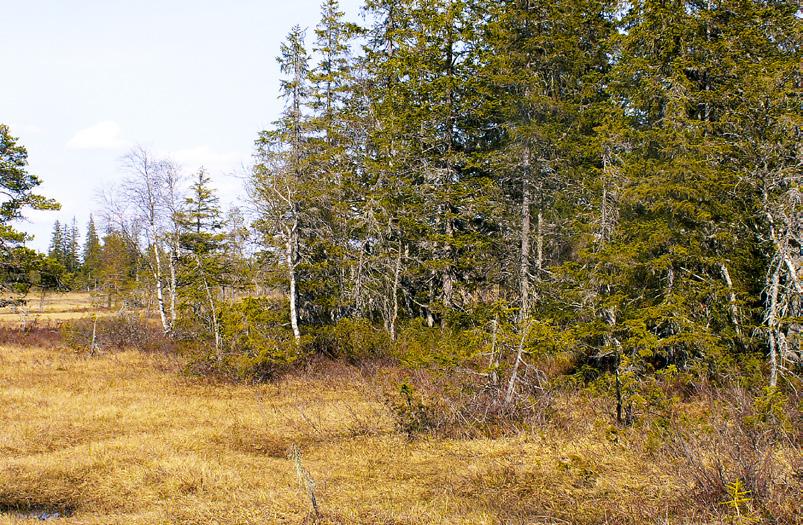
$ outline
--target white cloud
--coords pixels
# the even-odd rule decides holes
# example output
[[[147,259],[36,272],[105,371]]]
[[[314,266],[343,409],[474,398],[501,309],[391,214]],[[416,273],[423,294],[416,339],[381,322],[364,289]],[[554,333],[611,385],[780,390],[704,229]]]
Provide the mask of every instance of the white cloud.
[[[79,131],[68,141],[66,145],[68,149],[89,150],[117,150],[122,149],[130,145],[130,142],[121,137],[121,128],[115,121],[103,121],[86,128]]]

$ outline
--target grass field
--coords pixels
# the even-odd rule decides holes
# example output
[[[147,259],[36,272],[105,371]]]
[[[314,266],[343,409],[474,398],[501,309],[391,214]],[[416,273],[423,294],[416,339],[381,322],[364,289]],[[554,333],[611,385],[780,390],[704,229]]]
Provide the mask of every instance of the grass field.
[[[612,436],[607,408],[578,397],[556,398],[555,411],[566,414],[564,425],[529,429],[510,437],[453,440],[425,438],[410,441],[398,432],[375,381],[355,368],[336,363],[323,364],[308,374],[291,375],[273,384],[242,386],[209,382],[183,375],[177,357],[135,352],[108,353],[91,357],[62,349],[3,346],[0,355],[0,523],[38,523],[33,514],[59,513],[50,523],[91,524],[267,524],[314,522],[307,482],[300,483],[296,468],[307,472],[320,510],[320,523],[363,524],[545,524],[736,523],[729,514],[701,514],[689,505],[690,486],[678,472],[683,467],[658,449],[650,450],[634,430]],[[294,446],[301,451],[300,463],[288,457]]]
[[[91,294],[82,292],[60,293],[50,293],[43,295],[34,292],[25,297],[26,302],[24,306],[0,308],[0,325],[12,325],[17,326],[34,322],[49,323],[85,317],[95,314],[102,315],[107,315],[114,312],[105,308],[105,299]]]
[[[337,523],[496,523],[509,511],[508,520],[524,523],[560,523],[558,519],[538,521],[538,516],[562,516],[566,522],[577,512],[585,522],[604,522],[610,505],[597,505],[614,496],[624,512],[635,512],[645,499],[660,501],[670,496],[672,481],[652,465],[641,465],[635,456],[584,436],[544,440],[536,434],[514,438],[458,441],[425,440],[410,442],[395,432],[382,404],[366,395],[367,386],[357,374],[340,369],[336,380],[290,378],[272,386],[246,387],[200,384],[180,378],[169,358],[123,353],[90,359],[58,351],[0,348],[1,417],[0,506],[24,508],[50,508],[73,511],[69,523],[300,523],[310,511],[305,489],[300,487],[288,452],[294,443],[303,451],[303,464],[315,482],[323,516]]]

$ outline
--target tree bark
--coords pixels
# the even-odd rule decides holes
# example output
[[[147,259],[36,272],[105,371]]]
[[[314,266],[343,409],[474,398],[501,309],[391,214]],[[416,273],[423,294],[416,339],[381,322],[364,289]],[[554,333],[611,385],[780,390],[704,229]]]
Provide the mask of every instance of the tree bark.
[[[300,342],[301,335],[299,327],[297,301],[297,278],[296,274],[298,233],[297,232],[297,222],[291,226],[287,241],[286,256],[286,260],[288,268],[289,286],[290,320],[293,333],[296,343]]]
[[[169,276],[170,280],[169,284],[170,304],[170,316],[171,326],[175,326],[177,315],[177,271],[178,249],[175,243],[171,248],[171,254],[169,260]]]
[[[200,259],[196,253],[195,257],[198,268],[204,287],[205,292],[209,306],[215,344],[216,358],[219,363],[221,363],[223,358],[222,351],[221,336],[216,313],[216,308],[209,284]]]
[[[155,281],[155,288],[156,292],[158,309],[164,333],[168,335],[172,333],[172,327],[168,318],[164,299],[162,279],[163,281],[161,258],[157,244],[152,242],[152,246],[154,257],[154,270],[153,274]]]
[[[512,402],[515,391],[515,385],[518,378],[518,372],[522,359],[526,339],[531,325],[528,322],[522,329],[522,331],[513,368],[508,383],[504,400],[504,404],[508,405]]]
[[[399,240],[397,257],[394,270],[394,278],[392,287],[391,298],[392,309],[388,327],[390,335],[392,341],[396,341],[397,337],[397,331],[396,327],[398,316],[398,291],[402,266],[402,244]]]
[[[520,299],[521,309],[519,315],[520,321],[526,319],[529,310],[530,284],[529,266],[530,262],[530,233],[531,213],[530,209],[531,201],[531,188],[529,180],[528,170],[526,167],[522,185],[521,219],[520,242]],[[528,166],[528,161],[526,161],[524,166]]]
[[[728,270],[726,265],[722,261],[719,265],[721,274],[727,286],[729,295],[729,306],[731,317],[737,336],[741,338],[742,334],[741,330],[739,310],[736,295],[733,288],[733,284]]]
[[[780,271],[781,261],[779,261],[769,277],[768,296],[768,303],[766,319],[768,334],[769,357],[770,371],[769,386],[773,387],[777,386],[778,368],[778,334],[779,330],[778,321],[778,303],[780,283]]]

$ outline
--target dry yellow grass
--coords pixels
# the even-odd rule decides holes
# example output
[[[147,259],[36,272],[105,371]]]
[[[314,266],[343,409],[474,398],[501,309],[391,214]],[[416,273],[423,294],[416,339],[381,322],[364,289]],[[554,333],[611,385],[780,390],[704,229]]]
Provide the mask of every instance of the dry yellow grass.
[[[0,309],[0,324],[15,326],[33,322],[54,322],[85,317],[95,314],[102,315],[114,314],[114,310],[105,310],[104,299],[87,292],[70,292],[68,293],[48,293],[44,295],[33,293],[25,297],[26,305],[18,307],[5,307]]]
[[[345,523],[466,524],[588,522],[622,523],[609,514],[612,501],[637,524],[641,503],[667,501],[674,487],[670,476],[621,447],[589,435],[572,438],[550,435],[549,440],[536,434],[500,439],[407,441],[394,431],[390,417],[360,375],[339,368],[338,380],[289,378],[276,384],[254,387],[204,384],[179,376],[171,358],[125,353],[89,358],[62,351],[0,347],[0,508],[21,507],[71,509],[74,513],[53,523],[98,524],[191,524],[302,523],[310,508],[287,453],[293,443],[302,448],[304,465],[314,479],[325,522]],[[20,518],[6,513],[0,523],[24,523]]]
[[[50,523],[77,524],[274,524],[311,522],[309,499],[287,454],[295,444],[303,453],[303,465],[314,481],[324,523],[359,524],[677,524],[720,523],[684,507],[690,496],[675,463],[663,454],[650,451],[637,429],[611,434],[609,414],[595,401],[571,394],[556,400],[557,425],[512,437],[463,440],[423,439],[410,442],[398,433],[374,381],[345,366],[332,363],[326,373],[289,376],[274,384],[247,386],[211,383],[183,376],[177,358],[133,352],[111,353],[90,357],[65,350],[0,346],[0,525],[38,522],[19,513],[23,509],[70,511]],[[93,304],[87,293],[52,297],[42,313],[58,320],[85,316]]]

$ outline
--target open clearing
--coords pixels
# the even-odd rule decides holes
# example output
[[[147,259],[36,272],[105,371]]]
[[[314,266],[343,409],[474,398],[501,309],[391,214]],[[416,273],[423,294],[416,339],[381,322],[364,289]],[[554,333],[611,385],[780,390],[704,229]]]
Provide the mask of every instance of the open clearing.
[[[395,431],[384,407],[356,372],[343,368],[336,379],[291,377],[273,385],[253,387],[202,384],[176,374],[176,363],[169,358],[130,352],[86,358],[62,350],[0,348],[0,501],[3,507],[64,509],[74,514],[51,523],[111,524],[192,523],[300,523],[308,518],[309,506],[305,490],[299,486],[288,452],[294,443],[302,449],[304,466],[313,478],[325,523],[556,523],[567,522],[608,523],[639,522],[639,508],[668,500],[674,487],[665,470],[644,464],[624,447],[593,438],[593,427],[586,436],[541,438],[535,433],[516,438],[464,440],[407,440]],[[24,523],[22,519],[6,514],[1,523]]]
[[[686,466],[668,456],[660,446],[651,446],[644,428],[614,428],[607,404],[598,398],[573,393],[554,396],[551,422],[507,437],[467,439],[408,438],[398,431],[380,385],[397,385],[403,370],[381,368],[368,372],[341,363],[324,361],[272,383],[248,386],[215,382],[185,375],[179,357],[132,351],[103,353],[93,356],[69,350],[45,337],[34,347],[21,341],[0,347],[0,524],[39,523],[38,517],[47,516],[50,524],[270,524],[314,522],[307,487],[300,483],[290,452],[297,446],[303,468],[309,473],[320,510],[320,523],[359,524],[675,524],[726,523],[688,507],[694,492],[679,474]],[[72,294],[54,298],[46,310],[55,319],[68,319],[91,299]],[[683,405],[684,414],[706,416],[708,407],[692,402]],[[789,464],[780,478],[793,479],[795,467]],[[794,458],[794,449],[781,448],[784,457]]]
[[[20,326],[32,323],[56,323],[67,320],[87,317],[93,315],[103,316],[112,314],[117,310],[105,308],[106,298],[84,292],[62,293],[32,294],[27,297],[24,305],[13,307],[0,308],[0,325],[9,326]]]

